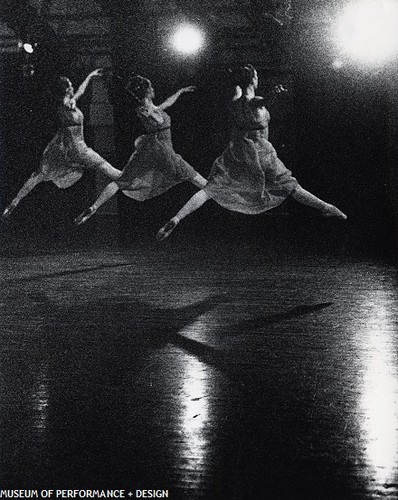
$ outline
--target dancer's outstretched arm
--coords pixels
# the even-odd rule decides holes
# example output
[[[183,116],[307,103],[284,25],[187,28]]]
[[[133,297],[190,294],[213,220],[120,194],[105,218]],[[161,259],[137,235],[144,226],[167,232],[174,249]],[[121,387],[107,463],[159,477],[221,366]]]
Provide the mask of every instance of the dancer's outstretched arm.
[[[8,218],[17,206],[21,200],[29,194],[33,190],[35,186],[44,181],[44,175],[40,172],[34,172],[29,179],[28,179],[12,201],[6,208],[2,214],[3,218]]]
[[[275,103],[279,97],[280,96],[285,93],[288,93],[288,90],[281,84],[279,84],[275,86],[261,99],[259,99],[258,104],[260,106],[266,106],[268,110],[269,109],[272,108]]]
[[[90,73],[79,87],[77,91],[75,93],[73,97],[74,100],[76,101],[83,95],[87,88],[92,78],[96,76],[102,76],[103,74],[103,70],[102,68],[98,68]]]
[[[192,92],[197,88],[194,86],[189,86],[179,90],[174,94],[167,99],[161,104],[157,107],[163,110],[164,110],[173,105],[183,93]]]
[[[118,192],[120,188],[116,182],[111,182],[106,186],[92,206],[90,207],[77,217],[75,218],[74,222],[77,226],[84,223],[95,214],[98,209]]]

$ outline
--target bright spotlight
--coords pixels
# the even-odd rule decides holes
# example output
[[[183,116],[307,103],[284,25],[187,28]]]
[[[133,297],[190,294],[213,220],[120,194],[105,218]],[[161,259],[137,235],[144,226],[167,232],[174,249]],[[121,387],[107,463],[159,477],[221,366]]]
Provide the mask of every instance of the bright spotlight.
[[[24,43],[23,46],[23,48],[27,53],[32,54],[34,52],[34,48],[32,44],[28,43]]]
[[[199,51],[202,47],[204,43],[204,37],[201,31],[197,28],[193,26],[189,25],[185,25],[178,28],[175,32],[172,38],[172,44],[175,50],[181,53],[186,54],[193,54]]]
[[[338,26],[337,41],[343,51],[348,55],[362,62],[371,63],[383,62],[398,53],[398,6],[394,0],[358,0],[353,3],[348,5],[343,12]]]

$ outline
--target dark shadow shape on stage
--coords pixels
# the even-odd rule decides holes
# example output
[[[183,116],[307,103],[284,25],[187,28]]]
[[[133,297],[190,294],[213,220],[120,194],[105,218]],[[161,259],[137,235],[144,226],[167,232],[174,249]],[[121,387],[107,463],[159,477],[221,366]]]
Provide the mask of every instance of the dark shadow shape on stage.
[[[224,354],[213,347],[186,337],[179,332],[195,321],[200,316],[214,309],[219,305],[228,301],[228,297],[224,295],[211,296],[194,304],[178,308],[163,308],[150,305],[145,302],[137,300],[126,301],[128,297],[117,297],[68,308],[59,307],[41,293],[30,297],[35,310],[35,315],[42,317],[46,326],[43,340],[48,348],[51,344],[58,352],[60,346],[72,351],[79,351],[84,344],[102,341],[107,347],[100,356],[117,356],[118,360],[112,371],[112,377],[115,381],[117,372],[130,364],[132,359],[137,361],[137,350],[140,356],[155,349],[163,347],[167,344],[172,344],[195,356],[199,360],[220,369],[226,369],[228,364]]]
[[[331,306],[334,302],[328,302],[312,305],[301,305],[296,307],[289,311],[268,316],[254,318],[230,325],[226,334],[236,335],[237,334],[236,330],[238,329],[246,334],[254,334],[259,329],[265,327],[298,317],[306,315],[323,309]]]
[[[247,363],[234,360],[229,353],[183,335],[180,332],[195,321],[200,316],[229,301],[227,295],[214,295],[194,304],[178,308],[160,308],[138,300],[126,301],[128,297],[116,297],[69,308],[60,308],[47,299],[43,293],[31,298],[37,307],[36,311],[45,318],[44,323],[50,326],[46,336],[47,346],[52,344],[58,352],[60,346],[82,357],[81,349],[85,344],[94,342],[94,349],[100,350],[98,343],[103,342],[107,348],[99,353],[101,357],[109,359],[100,365],[113,367],[107,374],[114,385],[118,385],[122,372],[134,362],[144,364],[145,354],[170,344],[181,349],[207,365],[211,366],[221,372],[239,388],[245,392],[252,390],[253,382],[251,375],[241,368]],[[265,328],[274,324],[322,310],[334,303],[328,302],[311,305],[300,305],[289,311],[268,316],[259,317],[233,324],[218,331],[219,335],[249,335],[256,334],[259,328]]]
[[[44,324],[48,325],[46,338],[46,342],[67,344],[72,343],[77,347],[99,337],[105,342],[109,341],[123,346],[123,351],[118,353],[119,359],[118,366],[123,366],[123,360],[129,365],[129,356],[134,356],[137,348],[145,351],[164,346],[169,343],[184,350],[206,364],[224,372],[230,379],[236,379],[235,369],[242,365],[232,363],[229,355],[211,346],[185,336],[179,332],[192,323],[200,316],[229,301],[227,295],[214,295],[194,304],[178,308],[166,308],[156,307],[139,300],[126,301],[128,297],[116,297],[69,308],[61,308],[48,299],[44,293],[30,296],[36,314],[44,318]],[[332,302],[310,305],[301,305],[282,313],[254,318],[229,325],[218,331],[220,335],[256,334],[258,329],[319,311],[331,306]],[[239,368],[239,386],[245,385]],[[115,349],[107,349],[108,355],[115,353]],[[104,268],[117,266],[100,266]]]
[[[164,486],[172,475],[171,464],[163,459],[169,452],[162,442],[162,432],[156,420],[149,422],[141,418],[148,404],[156,407],[156,392],[152,393],[148,381],[151,375],[150,354],[170,343],[210,360],[212,348],[184,338],[178,332],[204,314],[226,300],[225,296],[212,296],[197,303],[179,308],[159,308],[125,296],[69,307],[63,307],[48,299],[43,292],[25,297],[24,305],[29,309],[30,331],[24,331],[23,342],[9,350],[6,371],[16,398],[20,391],[35,394],[37,382],[41,377],[45,365],[45,396],[39,396],[48,409],[45,423],[41,423],[43,434],[50,436],[43,446],[35,440],[35,428],[31,430],[33,442],[31,449],[37,447],[42,451],[34,456],[24,455],[15,459],[16,472],[12,475],[18,478],[19,484],[38,484],[44,487],[48,482],[65,487],[69,485],[87,488],[94,484],[98,487],[131,486],[131,466],[133,462],[135,487],[151,484],[155,488]],[[5,433],[16,443],[19,439],[21,422],[10,421]],[[4,456],[0,478],[6,480],[14,466]],[[32,427],[34,410],[29,403],[25,427]],[[156,478],[147,464],[158,456]],[[155,450],[147,447],[155,438],[158,442]],[[17,365],[23,375],[16,378],[15,373]],[[18,329],[18,317],[15,316],[15,328]]]
[[[18,283],[39,281],[44,279],[48,279],[61,277],[71,275],[79,274],[106,269],[114,268],[125,267],[136,265],[135,261],[134,263],[128,263],[108,264],[100,265],[87,268],[68,270],[57,272],[37,275],[24,277],[20,278],[7,279],[0,282],[5,284],[8,283]]]

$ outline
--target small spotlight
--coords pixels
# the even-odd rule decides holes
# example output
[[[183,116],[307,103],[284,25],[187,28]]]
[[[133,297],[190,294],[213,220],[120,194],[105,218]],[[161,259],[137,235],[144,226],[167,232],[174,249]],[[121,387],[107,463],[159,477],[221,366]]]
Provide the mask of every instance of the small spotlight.
[[[189,25],[181,26],[177,29],[172,37],[172,44],[175,50],[181,53],[186,54],[193,54],[199,51],[203,47],[204,41],[204,37],[201,31],[197,28],[193,26]]]
[[[344,65],[343,61],[342,61],[338,59],[337,59],[333,61],[332,65],[333,69],[337,70],[341,69]]]
[[[32,44],[30,43],[25,43],[23,44],[23,48],[28,54],[32,54],[34,52],[34,48]]]

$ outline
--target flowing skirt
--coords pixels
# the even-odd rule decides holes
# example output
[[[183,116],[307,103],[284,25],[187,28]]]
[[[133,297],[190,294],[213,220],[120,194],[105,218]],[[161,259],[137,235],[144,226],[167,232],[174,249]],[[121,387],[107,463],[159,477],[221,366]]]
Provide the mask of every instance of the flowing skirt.
[[[81,132],[72,131],[68,128],[64,128],[59,131],[47,146],[43,154],[39,170],[44,176],[44,180],[53,182],[58,187],[64,189],[70,187],[81,178],[85,169],[95,170],[100,165],[106,161],[97,153],[86,145],[83,136]]]
[[[253,133],[253,138],[248,137],[250,133],[233,139],[224,151],[214,162],[207,184],[204,189],[209,196],[222,206],[230,210],[248,214],[258,214],[269,210],[281,204],[298,185],[297,181],[277,156],[276,151],[268,140],[263,137],[258,137]]]
[[[193,167],[189,164],[178,154],[174,151],[171,140],[170,131],[166,130],[160,131],[143,135],[138,138],[135,143],[135,149],[124,169],[120,178],[117,182],[124,194],[138,201],[143,201],[157,196],[168,190],[172,187],[184,181],[191,181],[197,174]]]

